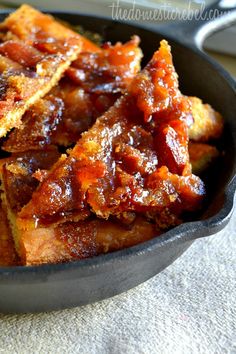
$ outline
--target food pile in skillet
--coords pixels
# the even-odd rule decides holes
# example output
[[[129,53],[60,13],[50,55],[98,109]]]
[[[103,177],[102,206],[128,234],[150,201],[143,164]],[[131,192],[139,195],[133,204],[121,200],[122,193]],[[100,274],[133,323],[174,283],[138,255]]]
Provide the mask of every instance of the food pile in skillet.
[[[0,245],[0,265],[33,265],[71,261],[86,258],[132,246],[155,237],[188,219],[201,208],[207,191],[199,175],[220,155],[214,144],[223,131],[223,118],[213,108],[196,97],[188,97],[181,94],[168,43],[164,39],[147,66],[141,70],[142,51],[139,47],[139,38],[135,35],[126,43],[121,43],[97,45],[50,16],[43,14],[27,5],[23,5],[0,25],[0,68],[1,72],[0,91],[0,129],[2,156],[0,163],[1,178]]]

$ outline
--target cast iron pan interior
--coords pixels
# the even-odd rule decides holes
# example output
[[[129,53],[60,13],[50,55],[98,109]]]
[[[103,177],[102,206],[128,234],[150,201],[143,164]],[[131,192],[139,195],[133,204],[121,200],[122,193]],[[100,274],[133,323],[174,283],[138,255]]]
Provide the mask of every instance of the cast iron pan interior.
[[[183,93],[198,96],[222,113],[226,122],[224,137],[220,143],[220,147],[225,151],[224,155],[206,178],[208,189],[208,198],[203,215],[197,217],[199,221],[185,223],[171,230],[160,237],[128,249],[77,262],[55,265],[45,265],[37,267],[22,267],[0,268],[0,311],[5,313],[14,312],[34,312],[78,306],[100,300],[118,294],[135,286],[155,275],[169,265],[185,251],[196,238],[211,235],[223,228],[227,223],[232,213],[234,191],[236,182],[232,180],[235,175],[236,169],[236,87],[235,83],[224,70],[197,49],[185,46],[178,41],[174,40],[172,35],[165,37],[171,45],[176,69],[179,75],[181,89]],[[79,24],[91,31],[101,33],[105,40],[109,40],[113,42],[129,40],[134,33],[141,37],[141,45],[145,58],[143,64],[149,60],[163,38],[162,34],[126,24],[100,18],[59,12],[53,12],[54,15],[73,24]],[[5,16],[3,12],[0,21]]]

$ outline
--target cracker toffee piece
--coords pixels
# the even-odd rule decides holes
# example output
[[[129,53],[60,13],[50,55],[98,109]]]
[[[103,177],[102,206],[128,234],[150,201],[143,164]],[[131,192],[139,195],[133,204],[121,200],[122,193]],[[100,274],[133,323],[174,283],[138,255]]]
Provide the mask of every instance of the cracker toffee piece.
[[[47,148],[47,146],[52,144],[52,138],[53,134],[62,120],[64,109],[64,104],[63,100],[55,96],[51,95],[47,95],[47,97],[43,99],[40,99],[26,111],[22,119],[22,123],[20,129],[15,129],[10,132],[6,140],[3,144],[2,149],[9,152],[16,153],[23,152],[31,150],[37,150]]]
[[[82,37],[63,25],[57,22],[50,16],[43,14],[27,5],[22,5],[18,10],[11,14],[6,19],[0,26],[0,69],[1,73],[0,80],[0,137],[4,136],[11,128],[20,126],[21,122],[21,118],[25,111],[40,98],[49,92],[51,88],[57,84],[63,74],[70,65],[72,61],[76,59],[82,48]]]
[[[189,138],[194,141],[201,142],[206,142],[210,140],[214,140],[219,138],[222,134],[223,130],[223,119],[220,113],[216,111],[208,104],[203,104],[202,100],[196,97],[189,97],[192,107],[192,113],[194,121],[190,128],[189,133]]]
[[[154,224],[149,222],[144,217],[137,217],[133,224],[129,226],[123,225],[109,220],[105,221],[97,218],[79,222],[71,222],[63,223],[53,227],[45,228],[39,228],[32,230],[20,230],[20,237],[24,246],[22,250],[21,257],[24,264],[29,265],[47,263],[56,263],[83,259],[133,246],[157,236],[161,232],[157,232]]]
[[[90,48],[86,45],[82,50],[78,58],[67,71],[65,78],[61,80],[57,86],[53,88],[45,98],[28,109],[22,119],[22,124],[20,128],[11,132],[7,140],[3,146],[4,150],[11,152],[27,151],[29,149],[38,149],[50,144],[69,146],[77,141],[80,137],[81,133],[88,129],[94,122],[97,117],[102,114],[111,106],[112,106],[123,90],[128,87],[131,80],[140,69],[140,62],[142,55],[139,45],[139,38],[135,36],[128,42],[123,44],[117,43],[113,46],[109,44],[104,45],[102,49],[94,45],[95,48]],[[55,113],[58,107],[60,108],[60,115]],[[26,142],[25,138],[26,136],[31,136]]]
[[[12,232],[18,254],[20,258],[20,264],[27,265],[62,262],[81,259],[116,250],[132,246],[150,239],[159,234],[154,224],[149,222],[140,216],[135,221],[132,225],[123,225],[114,221],[105,221],[97,219],[94,217],[81,222],[62,222],[52,227],[43,228],[39,228],[32,230],[25,230],[18,228],[17,224],[18,212],[30,199],[33,192],[39,183],[35,177],[47,173],[44,169],[48,169],[51,165],[60,155],[53,149],[48,151],[33,151],[21,154],[17,154],[9,158],[3,159],[1,168],[2,194],[2,201],[8,214],[8,218],[11,228],[8,225],[7,218],[5,214],[0,213],[1,218],[0,227],[0,265],[14,265],[17,259],[11,233]]]
[[[173,66],[169,45],[163,40],[159,49],[145,69],[134,78],[126,94],[115,103],[103,116],[99,118],[90,130],[84,133],[68,157],[62,157],[52,168],[33,195],[31,200],[18,214],[18,227],[27,230],[39,227],[52,225],[62,218],[72,221],[82,220],[86,215],[86,211],[90,210],[101,218],[107,219],[113,215],[128,223],[131,214],[143,213],[154,219],[160,228],[166,229],[179,223],[181,215],[184,211],[193,211],[198,209],[205,194],[204,184],[200,179],[191,173],[191,166],[189,162],[188,143],[188,125],[191,120],[191,109],[188,99],[181,94],[178,88],[177,76]]]
[[[216,147],[205,143],[191,142],[189,144],[189,154],[193,172],[197,175],[199,175],[207,170],[212,164],[220,155],[220,154]]]
[[[0,209],[0,229],[1,233],[0,238],[0,266],[7,266],[20,264],[29,265],[36,265],[46,263],[54,263],[77,260],[129,247],[148,240],[160,234],[160,232],[154,224],[149,222],[139,215],[131,225],[125,225],[114,220],[105,221],[100,219],[92,218],[79,222],[62,222],[55,226],[38,228],[31,230],[25,230],[17,227],[17,213],[29,201],[39,182],[34,177],[48,173],[37,168],[49,168],[52,163],[57,159],[58,155],[55,150],[46,152],[37,152],[33,151],[29,153],[17,154],[13,157],[2,160],[1,176],[3,188],[3,193],[2,198],[8,212],[8,217],[12,227],[10,229],[5,210]],[[193,143],[190,146],[190,155],[193,166],[202,166],[202,161],[207,151],[207,156],[216,150],[215,148],[205,144]],[[20,259],[20,261],[17,257],[12,236],[13,231],[16,246]]]

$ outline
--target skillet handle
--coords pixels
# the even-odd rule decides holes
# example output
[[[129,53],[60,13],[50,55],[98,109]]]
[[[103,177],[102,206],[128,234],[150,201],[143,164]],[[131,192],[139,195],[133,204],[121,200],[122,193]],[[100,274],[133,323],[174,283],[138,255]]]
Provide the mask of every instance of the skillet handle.
[[[197,15],[194,11],[194,15],[191,20],[189,12],[189,18],[185,21],[180,21],[169,24],[160,25],[159,30],[163,33],[182,43],[197,47],[202,50],[202,46],[205,39],[211,34],[220,30],[228,27],[234,23],[236,23],[236,3],[234,7],[222,7],[221,5],[224,1],[216,1],[208,7],[202,7]]]

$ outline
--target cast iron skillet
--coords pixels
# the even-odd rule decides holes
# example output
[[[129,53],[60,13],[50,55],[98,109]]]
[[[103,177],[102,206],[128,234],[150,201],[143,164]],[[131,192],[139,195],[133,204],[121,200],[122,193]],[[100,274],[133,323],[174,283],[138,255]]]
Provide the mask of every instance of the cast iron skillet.
[[[236,83],[222,68],[196,47],[202,42],[206,34],[236,19],[236,9],[232,9],[230,13],[212,22],[204,21],[193,21],[179,25],[175,24],[171,26],[150,30],[101,18],[71,13],[53,12],[52,14],[74,24],[79,24],[92,31],[101,33],[107,40],[116,41],[126,41],[135,33],[141,37],[145,58],[149,59],[163,37],[169,40],[171,45],[176,68],[180,78],[181,89],[185,94],[198,96],[211,104],[223,114],[226,122],[225,135],[222,142],[225,150],[225,155],[213,171],[208,182],[209,195],[204,213],[196,221],[185,223],[154,239],[134,247],[112,253],[81,261],[64,264],[27,267],[0,268],[0,311],[5,313],[14,312],[35,312],[67,308],[91,303],[118,294],[143,282],[160,272],[174,261],[192,244],[195,239],[211,235],[222,229],[228,222],[232,213],[236,180]],[[5,17],[8,11],[2,11],[0,15],[0,21]],[[218,4],[214,4],[214,8],[219,8]]]

